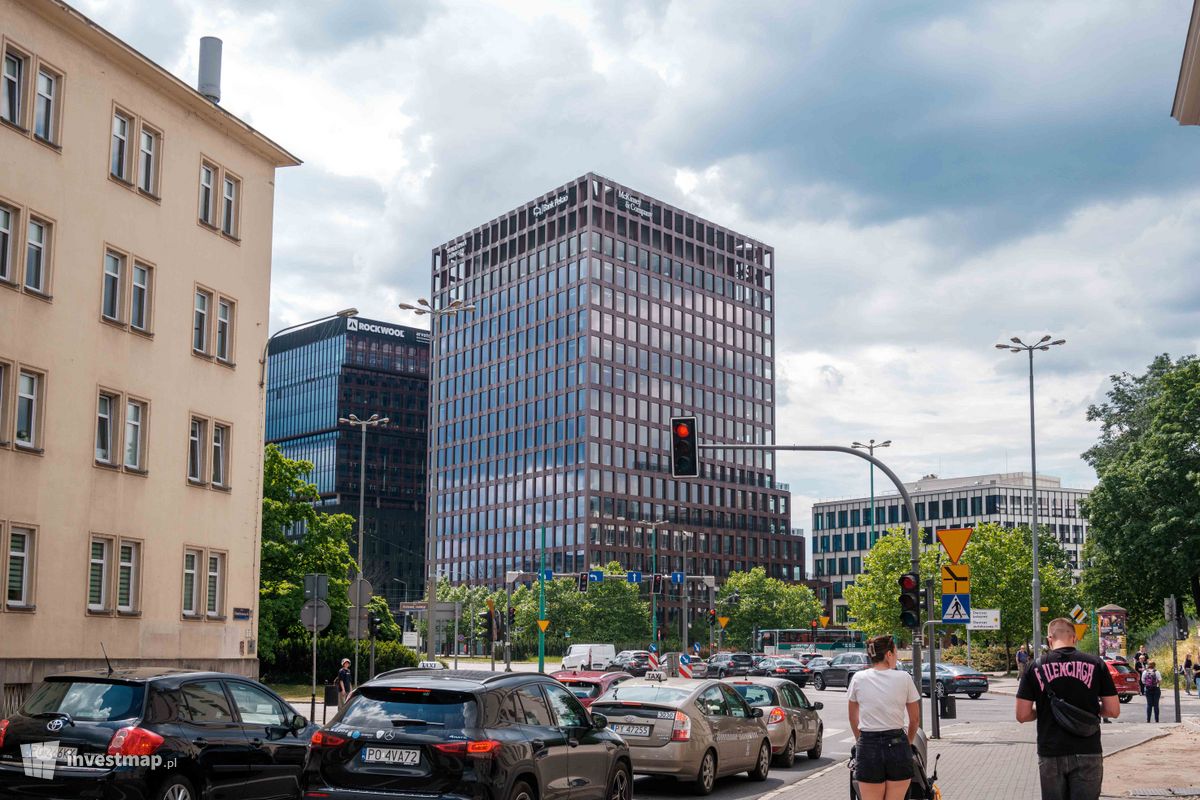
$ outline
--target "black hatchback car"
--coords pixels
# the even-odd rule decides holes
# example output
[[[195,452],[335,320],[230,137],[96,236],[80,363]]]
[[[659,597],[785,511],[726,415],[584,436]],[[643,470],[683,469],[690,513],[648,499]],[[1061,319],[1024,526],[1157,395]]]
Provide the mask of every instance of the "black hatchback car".
[[[310,736],[316,729],[273,692],[251,679],[220,673],[143,668],[132,670],[75,672],[46,678],[14,716],[0,720],[0,797],[31,798],[81,797],[108,800],[199,800],[293,798],[298,795],[300,774]]]
[[[588,712],[568,688],[542,674],[444,670],[403,669],[385,673],[356,689],[332,721],[313,735],[303,774],[304,797],[334,800],[378,800],[382,798],[510,800],[631,800],[632,777],[629,750],[622,738],[608,729],[606,717]]]

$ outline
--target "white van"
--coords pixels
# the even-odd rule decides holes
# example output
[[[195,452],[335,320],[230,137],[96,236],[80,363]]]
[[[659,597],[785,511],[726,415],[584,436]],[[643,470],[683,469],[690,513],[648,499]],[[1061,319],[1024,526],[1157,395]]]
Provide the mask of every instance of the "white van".
[[[571,644],[562,660],[562,670],[591,670],[602,671],[608,669],[615,658],[615,646],[608,644]]]

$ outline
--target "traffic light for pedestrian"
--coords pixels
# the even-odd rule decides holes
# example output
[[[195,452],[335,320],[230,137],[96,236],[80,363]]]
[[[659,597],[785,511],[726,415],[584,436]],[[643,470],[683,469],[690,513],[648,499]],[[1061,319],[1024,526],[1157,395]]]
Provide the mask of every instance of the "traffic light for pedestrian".
[[[495,641],[495,627],[493,615],[492,611],[483,611],[479,614],[483,621],[488,642],[489,641]]]
[[[656,574],[652,576],[651,589],[651,593],[655,595],[661,595],[663,592],[663,580],[664,576],[660,574]]]
[[[578,575],[578,590],[581,592],[587,592],[589,580],[589,572],[580,572]]]
[[[700,473],[698,455],[696,429],[696,416],[688,417],[672,417],[671,422],[671,469],[673,477],[698,477]]]
[[[905,573],[900,576],[898,581],[901,592],[899,597],[900,621],[903,626],[910,629],[920,629],[920,603],[919,576],[915,573]]]

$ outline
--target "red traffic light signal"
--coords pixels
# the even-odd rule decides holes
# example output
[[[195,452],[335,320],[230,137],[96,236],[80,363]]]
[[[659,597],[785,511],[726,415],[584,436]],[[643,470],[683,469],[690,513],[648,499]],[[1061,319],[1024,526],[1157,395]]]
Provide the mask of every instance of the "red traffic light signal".
[[[691,430],[690,426],[685,422],[680,422],[675,425],[675,435],[682,437],[686,437],[690,436]]]
[[[589,572],[580,572],[578,575],[578,591],[586,593],[588,589],[589,579]]]
[[[900,612],[900,621],[903,626],[910,629],[920,629],[920,618],[919,575],[915,573],[905,573],[899,577],[898,582],[901,592],[898,601]]]
[[[696,417],[675,417],[671,419],[671,473],[673,477],[698,477],[700,473],[696,432]]]
[[[664,576],[660,574],[656,574],[652,576],[651,591],[652,594],[658,595],[663,593],[663,580]]]

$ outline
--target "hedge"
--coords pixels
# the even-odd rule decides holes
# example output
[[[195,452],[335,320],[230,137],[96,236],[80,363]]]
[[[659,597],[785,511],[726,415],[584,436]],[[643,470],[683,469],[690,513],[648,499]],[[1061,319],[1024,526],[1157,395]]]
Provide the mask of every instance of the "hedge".
[[[260,660],[260,670],[263,680],[275,683],[306,683],[311,679],[312,659],[312,640],[308,638],[288,638],[280,641],[269,659],[265,657]],[[320,684],[332,683],[340,667],[342,658],[354,658],[354,643],[346,636],[325,636],[317,639],[317,679]],[[393,641],[376,641],[375,673],[402,667],[415,667],[420,659],[412,649]],[[361,676],[369,662],[370,644],[364,640],[359,655]]]

